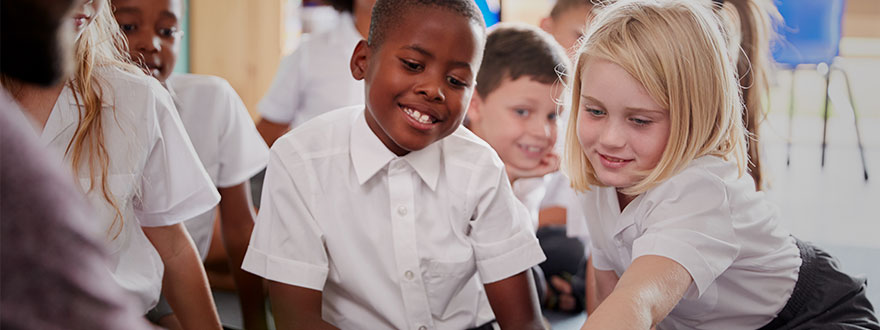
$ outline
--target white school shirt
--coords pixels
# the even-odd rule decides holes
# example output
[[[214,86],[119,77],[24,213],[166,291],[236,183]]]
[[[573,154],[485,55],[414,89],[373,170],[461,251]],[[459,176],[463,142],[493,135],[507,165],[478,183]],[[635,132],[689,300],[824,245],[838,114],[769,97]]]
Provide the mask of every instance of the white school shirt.
[[[695,160],[683,171],[636,198],[621,213],[615,189],[610,187],[595,187],[581,195],[591,237],[593,265],[599,270],[612,270],[620,277],[637,257],[648,255],[664,256],[681,264],[694,279],[684,297],[665,319],[658,325],[658,329],[757,329],[770,322],[788,301],[797,280],[801,259],[794,240],[787,231],[778,226],[777,209],[766,201],[763,192],[755,192],[753,179],[747,174],[739,175],[736,164],[714,156],[705,156]]]
[[[166,80],[166,85],[174,97],[180,118],[186,130],[194,148],[214,185],[221,188],[234,186],[246,181],[265,167],[268,161],[268,148],[256,129],[254,123],[241,99],[227,81],[219,77],[204,75],[175,73]],[[203,260],[206,256],[211,242],[216,212],[216,207],[184,223],[194,241]]]
[[[160,293],[164,268],[162,260],[140,227],[149,227],[173,225],[202,213],[214,207],[219,202],[219,196],[197,157],[183,128],[169,94],[155,79],[141,74],[126,73],[114,68],[96,68],[95,72],[102,84],[105,105],[102,112],[103,138],[110,161],[107,175],[109,188],[123,216],[121,232],[116,226],[109,230],[116,214],[112,206],[104,200],[99,185],[86,195],[95,212],[94,220],[107,231],[105,238],[110,256],[109,269],[118,284],[136,296],[144,313],[156,304]],[[64,153],[76,130],[79,116],[75,98],[69,86],[65,86],[56,102],[40,138],[50,149],[60,154]],[[79,171],[78,180],[85,192],[89,189],[88,169]],[[70,164],[71,153],[64,156],[65,163]]]
[[[515,196],[528,210],[530,214],[530,220],[533,230],[537,230],[539,223],[540,204],[545,194],[546,190],[544,184],[544,177],[536,177],[534,178],[525,178],[519,179],[513,182],[512,187]]]
[[[504,279],[527,270],[545,259],[530,226],[527,211],[514,197],[501,161],[490,146],[462,126],[449,136],[421,150],[399,157],[390,152],[366,124],[363,106],[354,106],[327,113],[293,130],[272,146],[263,194],[263,202],[243,265],[243,269],[277,282],[323,291],[323,319],[342,329],[463,329],[484,324],[493,318],[482,285]]]
[[[326,111],[347,106],[362,104],[364,99],[364,82],[353,79],[350,69],[350,60],[356,45],[363,38],[355,27],[353,18],[349,13],[341,14],[336,28],[312,34],[305,35],[297,49],[282,60],[270,89],[258,105],[259,112],[263,118],[276,123],[289,123],[291,127],[295,127]]]

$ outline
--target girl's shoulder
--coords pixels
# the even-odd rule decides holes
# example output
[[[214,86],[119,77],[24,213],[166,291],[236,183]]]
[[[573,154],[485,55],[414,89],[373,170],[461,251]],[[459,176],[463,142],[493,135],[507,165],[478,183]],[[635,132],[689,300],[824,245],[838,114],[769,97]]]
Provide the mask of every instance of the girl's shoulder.
[[[94,76],[100,85],[103,98],[106,103],[111,103],[117,107],[125,107],[129,105],[142,104],[155,104],[155,99],[161,99],[164,103],[166,98],[170,101],[170,97],[165,89],[156,79],[141,72],[131,72],[112,66],[95,67]]]
[[[655,205],[668,200],[677,200],[683,197],[690,196],[695,197],[699,196],[708,197],[713,196],[726,201],[729,197],[730,186],[744,177],[751,178],[745,173],[740,175],[737,165],[733,162],[714,156],[705,156],[694,160],[684,169],[645,193],[643,202]]]

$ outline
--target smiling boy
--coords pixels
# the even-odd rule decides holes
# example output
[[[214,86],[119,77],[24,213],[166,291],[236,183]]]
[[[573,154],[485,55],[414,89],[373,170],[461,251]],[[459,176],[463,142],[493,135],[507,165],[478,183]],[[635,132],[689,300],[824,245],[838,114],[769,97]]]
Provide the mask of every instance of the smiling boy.
[[[492,327],[493,317],[504,329],[541,328],[540,315],[529,268],[545,259],[529,226],[528,211],[514,198],[502,163],[489,146],[460,125],[473,92],[486,32],[480,13],[471,0],[441,1],[379,0],[374,7],[369,40],[358,43],[351,60],[352,76],[365,82],[366,106],[344,108],[315,118],[278,140],[272,148],[261,209],[243,268],[270,280],[269,294],[279,328],[460,329]]]

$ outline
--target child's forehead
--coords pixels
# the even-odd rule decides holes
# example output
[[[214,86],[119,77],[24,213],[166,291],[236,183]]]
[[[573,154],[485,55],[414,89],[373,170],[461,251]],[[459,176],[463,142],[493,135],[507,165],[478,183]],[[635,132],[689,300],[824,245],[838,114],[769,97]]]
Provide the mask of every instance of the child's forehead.
[[[112,0],[112,4],[116,12],[136,12],[159,11],[165,15],[169,15],[175,18],[182,18],[184,4],[183,3],[184,0]]]
[[[402,17],[386,27],[385,39],[382,44],[396,45],[397,48],[411,50],[424,53],[430,53],[434,50],[462,47],[466,41],[472,40],[475,49],[482,49],[485,38],[485,32],[483,28],[468,18],[442,8],[422,7],[417,10],[407,10]],[[480,55],[469,61],[480,60]]]

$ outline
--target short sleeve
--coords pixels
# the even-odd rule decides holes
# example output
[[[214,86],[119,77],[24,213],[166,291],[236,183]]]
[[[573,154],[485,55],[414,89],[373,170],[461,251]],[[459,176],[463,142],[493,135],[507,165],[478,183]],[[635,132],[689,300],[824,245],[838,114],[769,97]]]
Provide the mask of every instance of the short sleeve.
[[[222,152],[219,153],[219,170],[216,185],[221,188],[237,185],[245,181],[266,167],[268,159],[268,148],[256,129],[242,100],[230,85],[224,81],[220,86],[223,103],[224,109],[216,109],[220,111],[224,111],[228,120],[224,121],[225,127],[221,133],[218,145],[222,147]]]
[[[699,168],[692,168],[651,191],[644,202],[645,212],[640,224],[645,227],[644,234],[633,242],[632,260],[644,255],[655,255],[672,259],[684,267],[691,275],[701,296],[707,287],[731,265],[737,257],[740,249],[740,244],[735,234],[726,187],[720,179]]]
[[[328,256],[323,241],[323,234],[308,206],[307,199],[310,195],[307,175],[296,175],[307,172],[304,162],[286,159],[297,157],[286,140],[279,140],[270,151],[270,157],[263,190],[262,203],[242,266],[242,269],[270,280],[321,291],[324,286],[329,270]],[[295,177],[304,178],[298,181]]]
[[[600,270],[606,271],[615,270],[611,261],[607,255],[606,255],[604,250],[600,249],[595,246],[591,243],[589,249],[590,253],[589,257],[592,261],[592,264],[595,269]]]
[[[307,39],[302,42],[297,50],[283,59],[281,63],[274,79],[267,93],[258,104],[258,107],[261,117],[275,123],[292,123],[296,117],[296,113],[302,106],[303,75],[306,73],[302,66],[304,54],[303,48],[308,46]]]
[[[500,169],[493,175],[482,175],[477,172],[467,192],[476,195],[476,209],[472,219],[470,236],[474,247],[477,266],[481,280],[485,283],[495,282],[517,274],[541,262],[546,259],[532,230],[529,212],[524,205],[516,200],[504,170]]]
[[[152,143],[144,167],[143,175],[141,179],[140,195],[135,206],[135,213],[141,225],[149,227],[172,225],[194,217],[208,211],[218,204],[220,197],[191,144],[190,140],[184,129],[168,92],[156,83],[150,91],[154,95],[152,104],[148,103],[149,111],[156,111],[155,120],[153,124]]]

